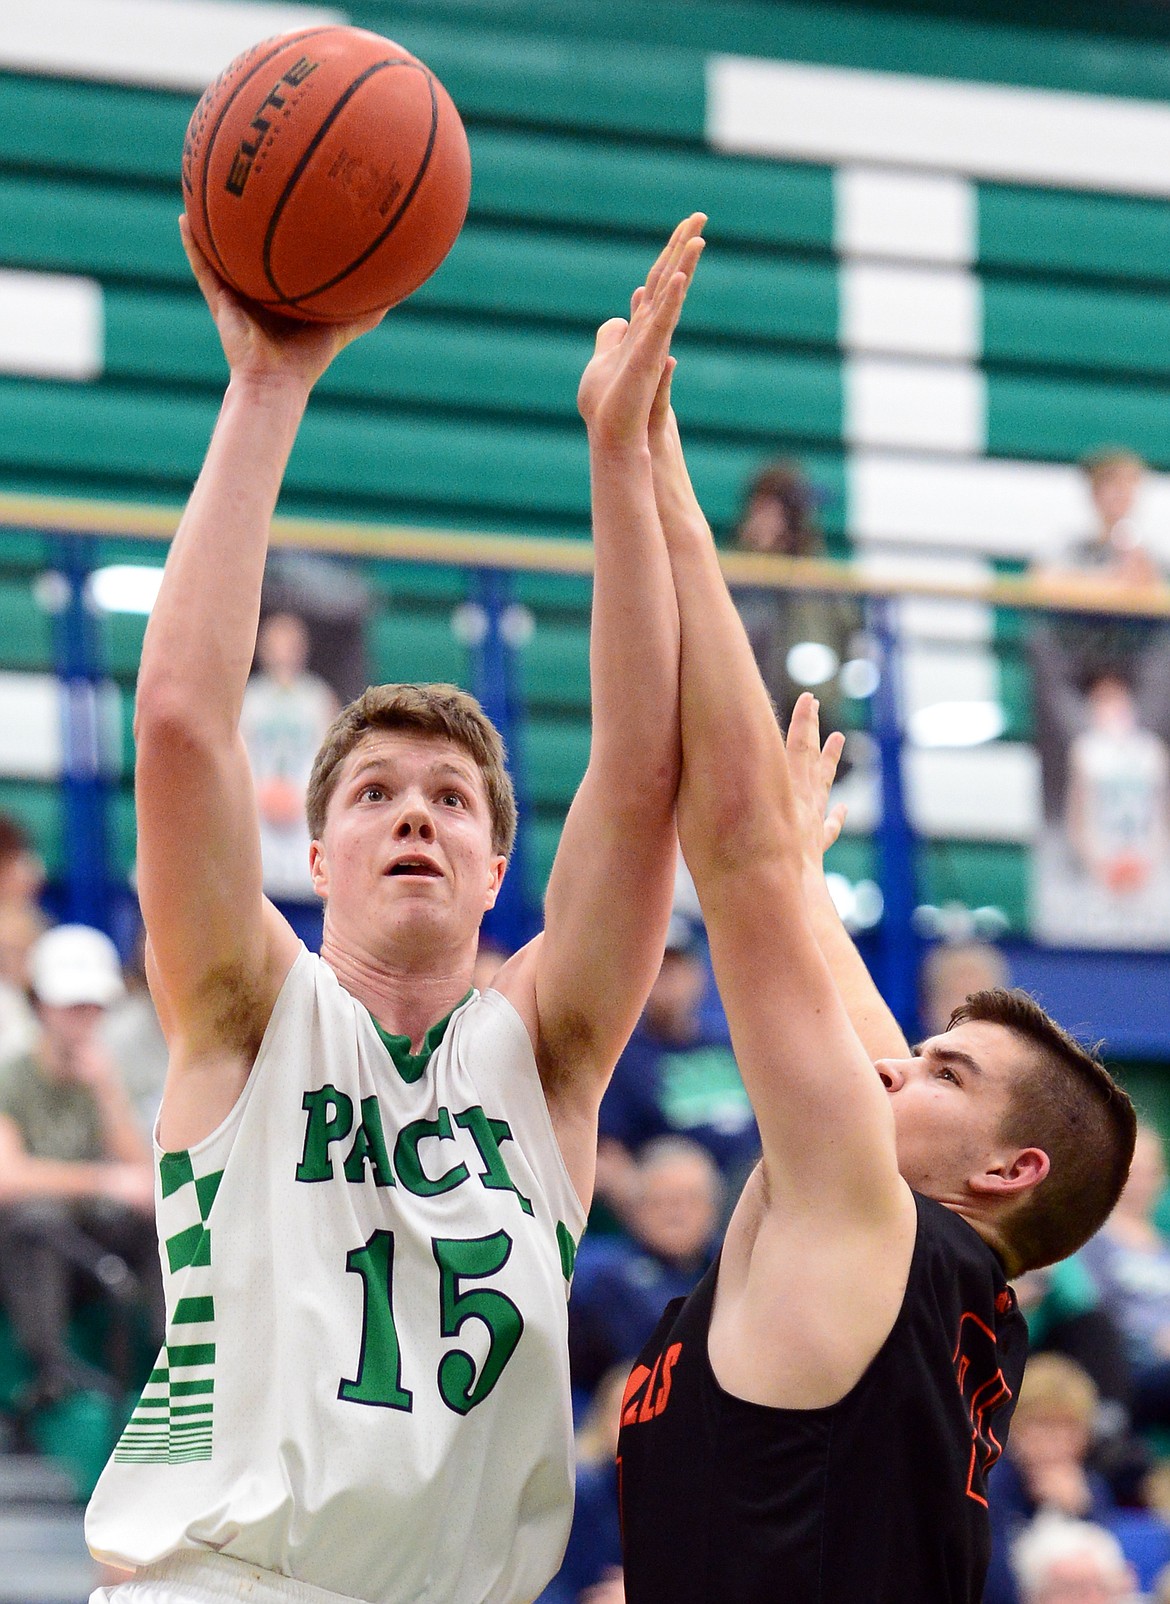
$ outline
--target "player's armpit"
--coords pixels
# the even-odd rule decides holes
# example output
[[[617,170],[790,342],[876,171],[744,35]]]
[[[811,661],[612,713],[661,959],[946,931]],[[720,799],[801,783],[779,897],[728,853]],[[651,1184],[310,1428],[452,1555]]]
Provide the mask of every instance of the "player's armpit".
[[[766,1200],[761,1176],[750,1182],[728,1228],[709,1340],[710,1362],[721,1385],[735,1395],[770,1407],[823,1408],[836,1403],[855,1386],[889,1335],[902,1305],[916,1238],[917,1214],[912,1194],[902,1182],[891,1196],[888,1209],[831,1223],[817,1207],[815,1193],[781,1208]]]

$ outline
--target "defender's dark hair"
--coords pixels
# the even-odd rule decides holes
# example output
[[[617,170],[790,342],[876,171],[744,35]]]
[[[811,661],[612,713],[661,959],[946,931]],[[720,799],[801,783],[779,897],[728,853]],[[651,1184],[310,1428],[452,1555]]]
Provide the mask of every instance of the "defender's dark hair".
[[[1030,1051],[1014,1080],[1000,1136],[1015,1146],[1040,1148],[1050,1159],[1049,1173],[1007,1217],[1001,1228],[1012,1274],[1051,1263],[1069,1255],[1100,1228],[1112,1210],[1128,1175],[1137,1130],[1133,1104],[1096,1055],[1054,1021],[1027,992],[997,988],[973,993],[953,1014],[948,1028],[968,1022],[989,1022],[1006,1028]]]

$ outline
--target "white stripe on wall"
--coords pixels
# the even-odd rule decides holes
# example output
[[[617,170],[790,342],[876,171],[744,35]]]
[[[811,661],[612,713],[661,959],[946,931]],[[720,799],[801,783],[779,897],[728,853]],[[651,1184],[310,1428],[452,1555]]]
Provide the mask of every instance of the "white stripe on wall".
[[[846,260],[839,269],[840,345],[849,352],[915,356],[955,361],[976,361],[982,352],[983,311],[981,285],[975,274],[956,270],[937,270]]]
[[[1039,827],[1041,816],[1038,755],[1033,747],[1021,743],[999,742],[979,747],[960,749],[906,749],[905,774],[908,810],[913,827],[926,837],[1025,842],[1031,840]]]
[[[1075,466],[984,458],[967,460],[859,450],[847,461],[847,527],[855,542],[936,550],[945,549],[1032,560],[1051,558],[1070,540],[1083,537],[1095,524],[1083,474]],[[1170,474],[1149,474],[1134,514],[1137,533],[1164,562],[1170,565]]]
[[[60,776],[63,762],[61,700],[61,684],[54,676],[45,674],[0,673],[0,774],[27,779],[55,780]]]
[[[1170,195],[1170,106],[1151,101],[1028,89],[738,57],[714,56],[707,64],[707,138],[717,149],[830,163],[861,162],[963,174],[975,178],[1151,195]]]
[[[1033,747],[1021,743],[999,742],[966,749],[905,749],[904,775],[908,813],[916,831],[927,838],[1026,843],[1033,839],[1041,823],[1038,758]],[[880,825],[880,789],[875,771],[868,766],[853,770],[834,791],[834,800],[847,803],[846,834],[869,834]]]
[[[920,710],[940,703],[967,702],[998,702],[1000,698],[999,660],[988,649],[959,646],[954,648],[911,641],[905,645],[901,658],[903,708],[906,718]]]
[[[987,459],[969,461],[921,458],[864,451],[853,454],[847,465],[848,528],[855,538],[932,547],[952,547],[999,556],[1036,557],[1053,551],[1070,535],[1089,526],[1090,512],[1081,474],[1074,467]]]
[[[26,72],[145,84],[200,92],[233,57],[256,41],[298,28],[346,20],[343,12],[311,5],[261,3],[257,0],[3,0],[0,24],[0,67]]]
[[[78,277],[0,270],[0,372],[30,376],[87,380],[97,377],[102,371],[104,356],[104,322],[102,289],[96,281]]]
[[[843,437],[851,446],[965,453],[980,452],[985,448],[987,403],[985,378],[975,367],[869,358],[846,360],[843,369],[844,411]]]
[[[846,165],[838,168],[833,176],[834,243],[841,255],[966,266],[976,261],[978,246],[977,198],[973,185],[958,176],[900,172]]]

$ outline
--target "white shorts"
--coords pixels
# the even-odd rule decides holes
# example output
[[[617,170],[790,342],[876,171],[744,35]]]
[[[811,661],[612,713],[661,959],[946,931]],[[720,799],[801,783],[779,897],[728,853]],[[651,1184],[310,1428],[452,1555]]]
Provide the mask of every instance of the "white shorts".
[[[107,1588],[99,1588],[91,1595],[90,1604],[235,1604],[244,1599],[250,1604],[356,1604],[350,1597],[314,1587],[215,1552],[183,1550],[157,1563],[140,1569],[132,1579]]]

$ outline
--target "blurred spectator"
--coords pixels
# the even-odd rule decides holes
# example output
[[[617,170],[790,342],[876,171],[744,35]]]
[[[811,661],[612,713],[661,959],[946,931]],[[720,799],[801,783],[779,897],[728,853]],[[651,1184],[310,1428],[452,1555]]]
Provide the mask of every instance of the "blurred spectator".
[[[630,1367],[623,1364],[608,1371],[599,1382],[577,1434],[576,1490],[572,1525],[562,1567],[536,1604],[581,1604],[590,1590],[602,1585],[613,1587],[619,1580],[622,1562],[616,1455],[621,1406]]]
[[[41,1032],[33,1051],[0,1067],[0,1291],[16,1335],[34,1367],[34,1385],[26,1402],[30,1409],[59,1400],[78,1389],[113,1390],[110,1379],[81,1362],[69,1347],[68,1334],[75,1298],[102,1293],[122,1307],[141,1300],[150,1315],[152,1340],[162,1344],[163,1302],[153,1215],[153,1161],[128,1097],[97,1031],[105,1010],[123,993],[123,983],[116,948],[99,930],[68,924],[41,935],[31,954],[31,980]]]
[[[831,594],[736,586],[732,592],[757,662],[783,726],[787,727],[796,699],[804,689],[814,689],[821,703],[821,727],[824,734],[841,728],[841,692],[838,676],[841,665],[847,660],[852,637],[861,627],[861,611],[854,600]],[[733,537],[739,550],[796,557],[823,558],[826,544],[816,519],[816,494],[797,464],[782,459],[763,468],[749,484],[745,504]]]
[[[263,582],[262,614],[293,614],[308,626],[310,641],[308,667],[325,679],[343,706],[360,695],[370,682],[365,646],[365,626],[370,607],[369,592],[359,564],[319,552],[282,547],[269,549]]]
[[[1095,1385],[1098,1395],[1095,1460],[1120,1503],[1140,1502],[1140,1486],[1151,1466],[1151,1457],[1144,1444],[1129,1431],[1131,1373],[1121,1333],[1112,1314],[1105,1308],[1095,1282],[1078,1254],[1062,1261],[1024,1275],[1014,1282],[1019,1304],[1027,1322],[1031,1353],[1058,1353],[1078,1363]]]
[[[1140,1124],[1129,1179],[1107,1224],[1080,1250],[1079,1258],[1092,1277],[1104,1307],[1110,1311],[1122,1332],[1132,1377],[1132,1413],[1135,1427],[1170,1426],[1170,1244],[1155,1224],[1154,1213],[1167,1179],[1161,1136],[1150,1124]]]
[[[1150,1576],[1167,1556],[1170,1532],[1161,1517],[1149,1510],[1120,1510],[1106,1481],[1093,1462],[1094,1435],[1099,1416],[1097,1391],[1089,1377],[1076,1363],[1058,1354],[1037,1354],[1029,1359],[1005,1455],[989,1478],[989,1505],[994,1546],[984,1594],[984,1604],[1018,1604],[1019,1596],[1009,1560],[1017,1539],[1035,1519],[1056,1514],[1067,1519],[1091,1521],[1108,1528],[1122,1545],[1128,1559]]]
[[[1139,726],[1137,708],[1128,683],[1117,674],[1105,673],[1092,680],[1086,691],[1087,727],[1073,738],[1068,757],[1066,830],[1072,850],[1084,869],[1100,884],[1113,893],[1135,893],[1150,885],[1168,867],[1168,826],[1170,822],[1170,751],[1162,738]]]
[[[577,1258],[569,1310],[570,1362],[574,1389],[591,1391],[611,1366],[632,1361],[655,1328],[669,1300],[689,1294],[709,1263],[720,1214],[721,1188],[718,1172],[708,1153],[694,1141],[669,1136],[650,1143],[638,1158],[636,1183],[627,1204],[628,1237],[586,1237]]]
[[[1090,1523],[1053,1516],[1036,1521],[1019,1539],[1012,1555],[1022,1604],[1138,1604],[1135,1577],[1116,1539],[1107,1531]]]
[[[44,866],[21,825],[9,815],[0,813],[0,904],[16,904],[35,907],[45,880]]]
[[[1009,987],[1011,983],[1007,960],[999,949],[989,942],[972,939],[954,942],[939,941],[928,948],[923,956],[919,977],[921,1022],[927,1037],[945,1032],[953,1013],[972,993],[985,989]]]
[[[676,916],[671,922],[661,967],[638,1025],[616,1067],[600,1109],[596,1194],[620,1216],[624,1214],[628,1193],[635,1176],[634,1157],[653,1138],[675,1134],[692,1138],[711,1153],[733,1198],[759,1152],[758,1128],[731,1049],[725,1039],[712,1040],[705,1032],[701,1009],[709,975],[699,939],[690,924]]]
[[[38,1032],[36,1017],[29,998],[29,952],[46,927],[46,921],[35,904],[15,901],[0,901],[0,1064],[17,1055],[30,1051]]]
[[[140,923],[133,951],[123,973],[125,990],[107,1009],[100,1028],[101,1039],[116,1063],[146,1139],[151,1143],[161,1101],[168,1060],[168,1048],[148,985],[145,962],[146,930]]]
[[[1067,799],[1069,751],[1073,738],[1089,726],[1088,687],[1103,676],[1120,678],[1131,691],[1139,726],[1170,740],[1170,628],[1154,620],[1054,615],[1033,627],[1030,643],[1033,670],[1036,740],[1040,756],[1045,814],[1052,823],[1062,819]],[[1164,579],[1150,552],[1139,541],[1132,514],[1145,476],[1145,462],[1131,451],[1098,452],[1083,463],[1096,516],[1096,527],[1037,569],[1037,577],[1058,580],[1066,594],[1071,583],[1083,582],[1091,611],[1091,592],[1114,591],[1120,598],[1161,586]]]
[[[309,632],[304,620],[291,613],[272,613],[260,623],[257,645],[258,670],[249,678],[241,715],[241,729],[253,771],[260,824],[265,893],[278,900],[315,902],[308,864],[310,843],[304,808],[305,794],[313,761],[339,703],[327,682],[308,672]]]

